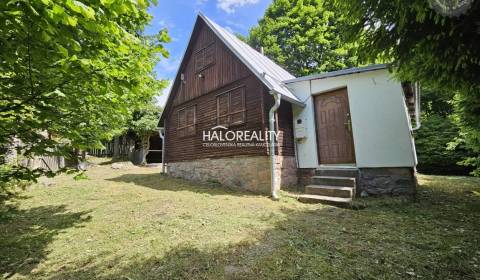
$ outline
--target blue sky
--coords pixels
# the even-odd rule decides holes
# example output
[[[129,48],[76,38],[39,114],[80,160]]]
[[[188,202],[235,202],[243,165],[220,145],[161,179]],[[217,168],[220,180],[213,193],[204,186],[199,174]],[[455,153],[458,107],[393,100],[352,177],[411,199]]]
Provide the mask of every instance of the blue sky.
[[[148,34],[156,33],[163,28],[167,28],[172,42],[165,45],[170,53],[170,58],[161,60],[156,67],[157,77],[160,79],[174,79],[179,63],[187,44],[197,15],[200,11],[220,25],[234,32],[246,35],[251,27],[257,24],[258,19],[263,16],[264,12],[272,0],[159,0],[158,5],[150,8],[149,12],[154,16],[150,26],[147,27],[146,32]],[[162,95],[157,99],[160,105],[164,105],[168,92],[167,88]]]

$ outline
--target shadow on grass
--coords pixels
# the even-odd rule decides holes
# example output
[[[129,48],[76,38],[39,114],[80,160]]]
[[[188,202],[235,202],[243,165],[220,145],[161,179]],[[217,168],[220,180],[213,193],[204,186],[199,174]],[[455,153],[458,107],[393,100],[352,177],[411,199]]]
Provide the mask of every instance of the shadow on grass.
[[[18,209],[14,200],[13,203],[4,205],[0,212],[0,276],[7,278],[16,273],[26,275],[36,268],[38,264],[44,260],[49,253],[47,249],[48,245],[53,241],[56,235],[69,228],[73,227],[77,227],[81,224],[90,220],[89,212],[69,212],[65,205],[51,206],[43,206],[26,209]]]
[[[470,195],[469,191],[479,191],[480,187],[470,185],[462,189],[453,190],[441,188],[420,187],[417,203],[397,198],[364,200],[368,208],[358,211],[326,206],[315,210],[295,210],[283,208],[281,220],[272,221],[271,229],[252,233],[253,241],[222,245],[206,240],[174,243],[167,252],[152,252],[150,257],[139,255],[131,258],[113,257],[100,260],[87,266],[70,266],[51,276],[50,279],[274,279],[480,279],[480,257],[479,214],[480,198]],[[160,182],[155,185],[160,189],[168,188]],[[217,234],[235,234],[233,231]]]
[[[126,174],[107,180],[116,182],[131,183],[140,186],[157,190],[180,191],[186,191],[200,193],[205,193],[211,195],[223,195],[246,196],[265,196],[266,194],[262,195],[251,192],[233,189],[223,186],[218,182],[213,181],[209,183],[192,182],[182,179],[173,177],[159,173],[153,174]]]
[[[100,157],[96,159],[97,160],[92,162],[95,163],[101,166],[111,165],[111,164],[119,162],[124,162],[128,161],[128,159],[120,158],[112,159],[114,158],[104,157]]]

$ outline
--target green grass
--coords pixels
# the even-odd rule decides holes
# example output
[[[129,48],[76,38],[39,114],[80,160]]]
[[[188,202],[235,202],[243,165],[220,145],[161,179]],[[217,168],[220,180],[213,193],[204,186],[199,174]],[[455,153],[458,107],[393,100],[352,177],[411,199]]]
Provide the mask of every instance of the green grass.
[[[480,279],[480,179],[464,177],[419,176],[420,187],[415,201],[403,198],[373,198],[356,200],[366,208],[359,210],[346,209],[330,206],[299,203],[284,192],[280,202],[272,201],[266,197],[227,190],[216,186],[198,185],[160,175],[158,168],[131,167],[121,170],[112,169],[109,165],[100,165],[87,172],[88,180],[76,180],[66,175],[55,178],[53,186],[36,185],[31,187],[20,196],[0,205],[0,277],[13,279],[293,279]]]

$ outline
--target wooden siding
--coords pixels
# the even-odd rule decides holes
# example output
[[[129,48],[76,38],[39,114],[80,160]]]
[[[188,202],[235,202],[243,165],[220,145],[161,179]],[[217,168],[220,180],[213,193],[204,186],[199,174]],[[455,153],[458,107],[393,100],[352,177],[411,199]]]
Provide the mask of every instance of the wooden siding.
[[[226,157],[240,155],[268,155],[268,143],[264,140],[259,146],[249,147],[204,147],[203,131],[208,131],[217,124],[217,99],[218,95],[239,87],[244,87],[245,97],[245,122],[228,128],[234,130],[264,131],[268,130],[268,112],[273,104],[273,99],[263,84],[215,35],[208,27],[201,23],[194,34],[190,43],[189,52],[185,56],[181,72],[185,79],[173,88],[171,106],[166,108],[165,127],[165,159],[166,163],[197,159]],[[278,114],[277,128],[280,132],[279,140],[280,144],[276,154],[294,156],[292,121],[292,105],[286,101],[282,101]],[[195,106],[195,130],[193,135],[178,135],[178,111],[191,106]],[[212,64],[200,71],[195,71],[195,54],[201,53],[203,48],[212,46],[213,43],[215,47],[215,57]]]
[[[179,73],[183,73],[184,81],[179,83],[174,100],[173,105],[176,106],[227,85],[237,80],[247,77],[250,73],[247,67],[241,63],[221,41],[215,35],[208,27],[202,24],[199,29],[198,33],[194,36],[192,44],[192,51],[183,58],[188,60],[185,66]],[[213,63],[200,71],[196,71],[195,66],[195,54],[207,47],[211,48],[213,43],[214,49],[214,54],[215,58]]]
[[[279,146],[276,153],[283,156],[294,156],[295,154],[294,142],[293,127],[293,117],[292,104],[284,100],[281,104],[277,113],[277,131],[280,131],[278,142],[279,142]]]
[[[279,133],[278,139],[278,144],[275,150],[275,155],[290,156],[294,156],[295,154],[294,138],[293,131],[293,115],[292,104],[282,99],[280,106],[277,111],[276,116],[276,129]],[[273,106],[274,102],[273,97],[269,93],[265,92],[264,95],[265,105],[264,109],[266,129],[270,128],[269,127],[269,122],[268,121],[270,108]]]
[[[266,146],[247,147],[204,147],[203,142],[203,131],[208,131],[213,127],[217,125],[217,95],[239,86],[245,86],[245,95],[246,123],[229,128],[235,131],[239,130],[264,131],[262,99],[262,94],[265,90],[260,81],[255,76],[251,75],[230,84],[225,87],[191,100],[172,109],[166,120],[167,124],[166,129],[166,162],[172,162],[205,158],[214,158],[238,155],[267,155],[267,150]],[[196,105],[196,118],[195,135],[180,137],[177,133],[178,111],[187,106],[191,106]]]

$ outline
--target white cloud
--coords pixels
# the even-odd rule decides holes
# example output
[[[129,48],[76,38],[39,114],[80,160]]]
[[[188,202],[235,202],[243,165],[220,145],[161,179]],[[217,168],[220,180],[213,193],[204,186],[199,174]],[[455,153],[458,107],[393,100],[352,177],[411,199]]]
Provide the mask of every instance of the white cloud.
[[[229,32],[233,34],[235,34],[235,31],[229,26],[225,26],[224,28]]]
[[[200,12],[204,7],[205,5],[208,1],[209,0],[195,0],[194,5],[194,9],[196,13]]]
[[[161,20],[157,22],[157,26],[161,28],[165,28],[170,29],[175,27],[175,24],[174,24],[170,22],[166,22],[165,20]]]
[[[209,1],[207,0],[196,0],[195,3],[196,6],[200,6],[205,4],[205,3]]]
[[[235,27],[239,29],[245,30],[248,29],[245,25],[234,21],[228,20],[227,19],[226,24],[227,24],[231,26]]]
[[[164,89],[162,90],[162,94],[156,96],[156,104],[161,106],[164,107],[166,103],[168,95],[173,84],[173,80],[169,80],[169,82],[168,86]]]
[[[171,76],[168,74],[174,74],[176,71],[180,63],[180,57],[162,58],[164,57],[162,57],[157,65],[157,72],[165,76]]]
[[[251,5],[255,4],[259,2],[259,0],[217,0],[217,7],[223,10],[228,13],[234,13],[236,8],[241,7],[247,5]]]

